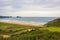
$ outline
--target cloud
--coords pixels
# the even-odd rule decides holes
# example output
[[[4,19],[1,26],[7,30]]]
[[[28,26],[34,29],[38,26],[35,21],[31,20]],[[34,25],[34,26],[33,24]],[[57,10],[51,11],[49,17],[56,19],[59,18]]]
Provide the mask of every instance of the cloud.
[[[37,14],[38,13],[39,14],[41,13],[41,16],[42,14],[46,14],[48,12],[47,16],[49,13],[53,13],[54,14],[55,13],[55,14],[58,13],[57,15],[59,15],[60,12],[59,11],[60,11],[60,0],[0,0],[0,15],[13,15],[16,14],[17,16],[18,14],[22,14],[23,17],[23,14],[26,14],[27,13],[28,14],[30,13],[32,15],[34,16],[34,13]],[[54,11],[58,11],[56,13]],[[41,12],[45,12],[45,13],[41,13]],[[35,10],[37,13],[35,13]],[[38,13],[38,11],[41,11]],[[23,12],[21,13],[21,11]],[[32,13],[29,12],[32,12]],[[25,12],[26,11],[26,13]],[[30,11],[28,12],[28,11]],[[32,11],[33,11],[33,12]],[[9,13],[10,13],[10,14]],[[39,15],[38,16],[39,16]]]
[[[11,14],[10,15],[8,14],[7,13],[4,15],[8,15],[11,16],[9,15],[16,16],[19,15],[17,16],[21,16],[26,17],[24,16],[29,17],[59,17],[60,15],[60,11],[31,11],[27,10],[29,11],[26,10],[22,11],[14,12]],[[10,11],[10,13],[11,13],[11,12]]]

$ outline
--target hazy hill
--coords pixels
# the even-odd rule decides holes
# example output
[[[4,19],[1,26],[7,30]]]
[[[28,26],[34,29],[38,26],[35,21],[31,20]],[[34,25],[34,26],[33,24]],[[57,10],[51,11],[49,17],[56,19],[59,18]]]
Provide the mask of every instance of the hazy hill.
[[[56,19],[51,21],[44,25],[47,26],[60,26],[60,18],[58,18]]]
[[[12,16],[0,16],[0,18],[12,18]]]

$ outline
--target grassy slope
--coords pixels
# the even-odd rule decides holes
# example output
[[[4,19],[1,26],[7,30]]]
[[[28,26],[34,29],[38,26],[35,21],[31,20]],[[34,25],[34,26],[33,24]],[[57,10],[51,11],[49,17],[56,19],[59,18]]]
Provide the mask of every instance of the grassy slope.
[[[3,34],[5,33],[6,34],[12,33],[18,31],[20,31],[26,29],[25,27],[24,29],[24,26],[16,24],[4,23],[0,23],[0,33]]]
[[[55,19],[51,21],[50,21],[44,25],[47,26],[55,26],[60,27],[60,18],[56,18],[58,19]]]
[[[47,30],[53,32],[60,32],[60,27],[56,27],[50,26],[52,27],[48,27],[40,28],[40,30]]]
[[[4,39],[4,38],[0,37],[0,40],[60,40],[60,27],[43,27],[42,29],[41,27],[35,27],[35,26],[24,26],[24,25],[17,25],[17,24],[0,23],[0,33],[1,33],[1,31],[4,31],[2,32],[4,34],[6,32],[6,33],[9,33],[12,32],[13,33],[14,32],[20,31],[25,29],[28,29],[28,28],[34,28],[35,29],[34,31],[28,32],[27,33],[23,33],[23,34],[12,35],[10,38]],[[13,29],[12,31],[8,29],[10,27],[12,29]],[[9,31],[7,32],[7,30]],[[13,31],[13,30],[15,30],[15,31]],[[18,30],[17,30],[18,29]],[[16,30],[17,30],[17,31]]]

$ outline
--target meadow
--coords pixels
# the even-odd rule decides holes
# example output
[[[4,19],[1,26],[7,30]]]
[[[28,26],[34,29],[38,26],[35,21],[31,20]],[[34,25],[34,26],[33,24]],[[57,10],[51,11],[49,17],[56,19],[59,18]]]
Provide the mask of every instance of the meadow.
[[[0,22],[0,40],[60,40],[60,27],[54,26],[47,27],[45,26],[46,27],[34,26],[28,26],[17,24],[13,24]],[[29,30],[28,31],[28,29],[29,29]],[[26,30],[27,30],[27,31],[26,32]],[[31,31],[30,32],[30,30],[31,30]],[[20,32],[21,32],[21,33],[20,34]]]

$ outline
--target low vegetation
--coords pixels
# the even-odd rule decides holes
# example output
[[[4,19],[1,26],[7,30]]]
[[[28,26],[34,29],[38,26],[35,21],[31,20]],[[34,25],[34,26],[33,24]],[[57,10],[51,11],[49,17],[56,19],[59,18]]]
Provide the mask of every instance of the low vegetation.
[[[10,23],[2,23],[0,22],[0,40],[60,40],[60,25],[59,24],[60,24],[60,21],[59,22],[56,22],[58,25],[55,25],[55,22],[51,21],[46,24],[45,24],[46,26],[43,27],[37,27],[37,26],[25,26],[26,25],[10,24]],[[57,19],[56,19],[57,20]],[[54,21],[55,21],[55,20]],[[52,23],[53,22],[53,23]],[[50,24],[51,23],[51,24]]]
[[[60,27],[60,18],[58,18],[56,19],[51,21],[44,25],[48,27],[49,26],[55,26]]]

